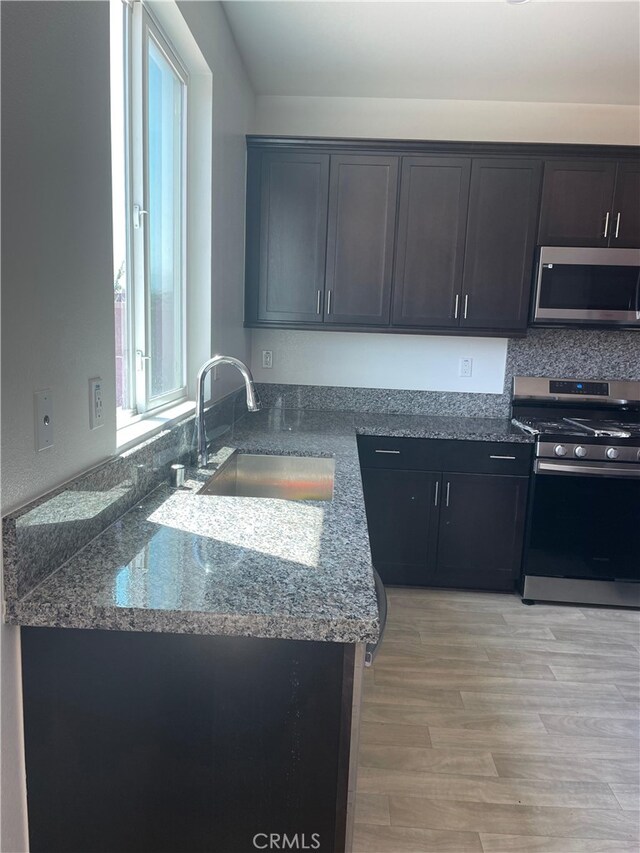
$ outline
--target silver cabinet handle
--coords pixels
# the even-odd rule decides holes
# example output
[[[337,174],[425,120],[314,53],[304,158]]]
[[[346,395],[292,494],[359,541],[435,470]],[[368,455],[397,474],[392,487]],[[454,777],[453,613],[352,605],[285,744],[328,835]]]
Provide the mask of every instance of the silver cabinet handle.
[[[316,312],[319,316],[321,313],[321,300],[322,294],[321,290],[317,290],[317,305]]]
[[[464,306],[463,317],[465,319],[467,319],[469,294],[465,294]]]
[[[450,490],[450,482],[447,482],[446,487],[445,506],[449,508]]]
[[[437,479],[435,483],[434,505],[436,508],[438,505],[439,482]]]
[[[459,301],[459,294],[456,294],[455,298],[454,319],[458,319]]]
[[[392,454],[399,455],[401,451],[397,450],[381,449],[377,449],[373,452],[381,454]]]
[[[327,290],[327,314],[331,314],[331,290]]]
[[[608,234],[609,221],[610,215],[609,211],[607,211],[605,219],[605,225],[604,229],[603,238],[606,238]]]
[[[490,459],[505,460],[516,460],[516,456],[498,455],[490,455],[489,457]]]
[[[615,233],[614,238],[617,239],[619,235],[619,231],[621,218],[621,212],[618,212],[617,215],[616,220]]]

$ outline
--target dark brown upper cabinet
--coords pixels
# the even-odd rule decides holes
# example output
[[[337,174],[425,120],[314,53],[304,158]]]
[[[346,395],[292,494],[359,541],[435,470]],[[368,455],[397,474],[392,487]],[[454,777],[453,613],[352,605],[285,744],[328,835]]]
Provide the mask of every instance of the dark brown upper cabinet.
[[[332,155],[331,161],[325,296],[325,318],[328,323],[351,325],[388,325],[389,321],[398,175],[398,158],[363,155]]]
[[[417,157],[404,157],[402,165],[395,267],[392,321],[394,326],[436,327],[457,325],[460,316],[462,295],[461,290],[471,164],[471,158]]]
[[[637,163],[617,162],[613,160],[577,160],[573,161],[550,161],[545,164],[545,170],[538,241],[540,245],[604,247],[640,247],[640,167]]]
[[[518,336],[526,333],[536,238],[539,245],[640,247],[640,165],[637,147],[600,146],[248,137],[245,325],[260,327],[471,335]]]
[[[617,168],[616,183],[612,209],[610,243],[610,247],[631,248],[640,248],[640,163],[620,163]]]
[[[248,176],[248,193],[258,210],[248,208],[247,231],[247,316],[261,321],[322,323],[323,317],[329,175],[330,155],[308,152],[250,152]]]
[[[524,329],[527,324],[542,170],[541,160],[498,159],[474,159],[472,167],[464,267],[460,326],[466,328]]]

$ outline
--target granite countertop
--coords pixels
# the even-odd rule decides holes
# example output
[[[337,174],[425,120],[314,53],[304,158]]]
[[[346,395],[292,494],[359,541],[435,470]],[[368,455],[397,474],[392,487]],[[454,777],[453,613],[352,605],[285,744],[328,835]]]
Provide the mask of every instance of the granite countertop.
[[[452,416],[421,416],[386,414],[359,414],[354,416],[356,432],[362,434],[397,437],[492,441],[518,443],[532,443],[536,437],[525,433],[511,423],[509,418],[495,418]]]
[[[351,414],[275,408],[244,416],[217,445],[212,468],[226,460],[233,450],[257,453],[334,457],[336,463],[333,501],[289,501],[266,498],[228,497],[196,494],[207,472],[190,468],[184,489],[160,485],[20,599],[7,602],[7,621],[23,625],[251,636],[355,643],[376,641],[379,626],[355,434],[507,441],[532,441],[504,419]]]

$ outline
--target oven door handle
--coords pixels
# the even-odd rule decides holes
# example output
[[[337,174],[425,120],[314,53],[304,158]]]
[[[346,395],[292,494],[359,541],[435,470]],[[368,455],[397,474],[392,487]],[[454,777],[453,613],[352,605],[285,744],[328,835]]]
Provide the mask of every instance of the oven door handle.
[[[611,464],[603,463],[584,464],[549,460],[536,460],[534,464],[534,473],[557,475],[613,477],[640,478],[640,465],[615,463]]]

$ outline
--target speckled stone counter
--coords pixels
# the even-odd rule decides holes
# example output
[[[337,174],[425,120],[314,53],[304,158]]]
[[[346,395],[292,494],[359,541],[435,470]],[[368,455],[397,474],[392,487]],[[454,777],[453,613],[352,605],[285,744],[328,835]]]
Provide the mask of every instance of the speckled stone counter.
[[[247,450],[336,457],[333,501],[317,502],[196,495],[202,476],[192,471],[183,490],[160,486],[25,596],[7,605],[10,622],[27,625],[289,638],[355,643],[377,640],[379,627],[364,507],[352,419],[311,413],[294,423],[283,423],[268,410],[244,419],[226,439],[226,447]]]
[[[379,627],[355,434],[525,442],[533,440],[504,419],[354,414],[273,408],[247,415],[233,426],[213,454],[209,472],[189,468],[185,487],[177,490],[161,484],[43,580],[25,596],[7,597],[7,621],[22,625],[247,636],[317,640],[351,643],[376,641]],[[196,492],[215,467],[225,461],[234,449],[260,453],[335,457],[334,500],[296,502],[273,499],[200,495]]]
[[[466,440],[529,443],[534,442],[534,437],[525,433],[513,425],[508,418],[494,418],[451,416],[412,416],[408,415],[360,414],[353,417],[357,434],[362,434],[395,437]]]

